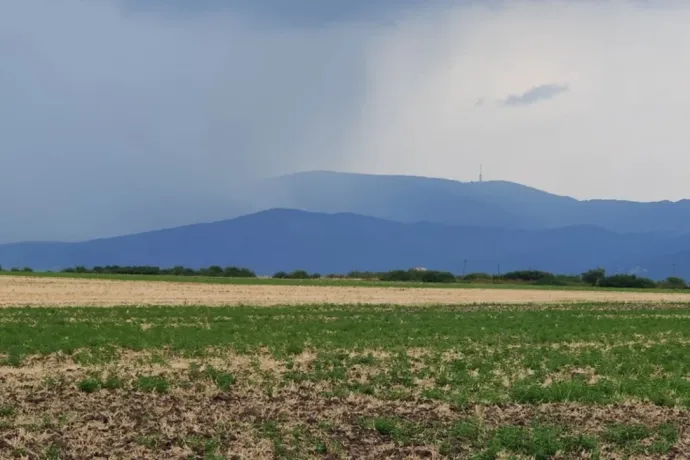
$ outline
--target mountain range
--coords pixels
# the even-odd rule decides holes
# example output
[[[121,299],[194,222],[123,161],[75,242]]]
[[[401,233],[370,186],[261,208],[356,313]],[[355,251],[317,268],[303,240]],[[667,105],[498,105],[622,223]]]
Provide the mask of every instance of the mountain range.
[[[275,208],[289,208],[329,213],[346,212],[410,223],[424,221],[466,226],[484,226],[529,229],[543,229],[582,225],[592,225],[616,232],[631,233],[661,232],[670,235],[690,234],[690,200],[654,202],[650,203],[616,200],[581,200],[553,194],[515,183],[503,181],[467,182],[422,177],[363,174],[315,171],[282,176],[262,181],[245,191],[255,204],[253,211]]]
[[[32,242],[0,245],[0,264],[5,267],[23,266],[53,270],[80,265],[157,265],[163,267],[182,265],[194,268],[212,265],[235,265],[248,267],[261,274],[300,269],[322,273],[344,273],[354,270],[386,270],[419,266],[459,273],[506,271],[531,268],[561,273],[577,273],[601,265],[611,272],[635,272],[658,279],[674,274],[690,278],[690,201],[646,203],[611,200],[581,201],[509,182],[497,181],[466,183],[440,179],[406,176],[389,176],[319,171],[293,174],[261,181],[237,192],[237,197],[249,197],[241,203],[242,212],[229,207],[227,220],[74,243]]]

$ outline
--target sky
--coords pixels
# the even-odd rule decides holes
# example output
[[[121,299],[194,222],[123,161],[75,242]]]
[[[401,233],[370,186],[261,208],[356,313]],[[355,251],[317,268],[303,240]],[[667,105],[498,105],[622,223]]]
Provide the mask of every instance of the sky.
[[[614,198],[644,201],[690,199],[687,171],[690,167],[690,92],[687,87],[690,76],[690,1],[572,0],[453,1],[449,0],[194,0],[4,0],[0,10],[0,242],[41,239],[68,240],[107,236],[221,218],[243,198],[235,190],[254,179],[307,170],[327,170],[431,176],[475,181],[482,163],[485,180],[508,180],[576,198]]]

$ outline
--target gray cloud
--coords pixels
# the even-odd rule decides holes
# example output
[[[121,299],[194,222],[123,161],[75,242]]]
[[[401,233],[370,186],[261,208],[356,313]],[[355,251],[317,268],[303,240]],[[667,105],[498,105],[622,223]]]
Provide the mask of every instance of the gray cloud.
[[[124,10],[130,12],[162,13],[176,15],[204,14],[210,12],[230,12],[250,18],[277,24],[286,24],[303,27],[319,27],[330,24],[357,21],[386,21],[395,19],[402,11],[433,7],[443,4],[443,0],[428,0],[422,4],[417,0],[347,0],[333,1],[311,0],[200,0],[119,0]]]
[[[323,30],[288,27],[256,27],[252,20],[231,11],[215,11],[188,16],[129,13],[113,2],[23,0],[4,3],[0,10],[0,101],[0,192],[5,196],[22,189],[21,198],[0,201],[4,224],[0,230],[0,241],[52,238],[73,240],[226,217],[232,208],[233,190],[244,180],[314,167],[338,169],[343,155],[338,148],[365,95],[362,56],[368,34],[363,26],[357,36],[352,29],[335,26]]]
[[[519,95],[512,95],[503,100],[503,105],[509,107],[515,107],[526,106],[551,99],[568,91],[569,89],[568,85],[548,84],[542,84],[531,89]]]

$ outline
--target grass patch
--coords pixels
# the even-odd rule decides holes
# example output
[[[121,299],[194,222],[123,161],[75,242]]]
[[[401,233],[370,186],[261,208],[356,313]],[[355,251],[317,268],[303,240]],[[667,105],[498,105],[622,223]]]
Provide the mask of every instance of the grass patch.
[[[139,391],[163,394],[168,393],[170,389],[170,383],[166,377],[155,375],[151,376],[143,375],[139,375],[134,383],[134,389]]]
[[[609,426],[604,435],[604,439],[609,443],[627,452],[640,454],[659,455],[668,453],[673,447],[677,441],[679,436],[677,427],[670,423],[664,423],[655,427],[651,427],[638,423],[630,424],[619,423]]]
[[[226,392],[228,391],[235,381],[234,376],[228,372],[224,372],[220,371],[209,365],[205,370],[206,375],[212,380],[221,391]]]
[[[78,386],[79,390],[85,393],[92,393],[97,391],[101,389],[102,385],[98,379],[94,378],[89,378],[79,381]]]
[[[8,417],[12,417],[14,415],[15,411],[15,407],[10,405],[0,405],[0,418]]]
[[[227,349],[237,355],[263,356],[275,364],[261,372],[258,358],[253,365],[267,394],[273,394],[287,384],[322,384],[334,395],[358,394],[392,400],[421,398],[460,406],[475,403],[518,403],[529,404],[564,403],[611,404],[631,399],[646,401],[662,407],[690,407],[690,309],[683,307],[651,308],[643,305],[609,306],[576,305],[566,308],[532,310],[513,307],[503,309],[489,308],[357,306],[251,307],[49,308],[34,309],[8,308],[0,310],[3,332],[0,336],[0,354],[5,354],[5,366],[22,368],[24,357],[61,352],[83,366],[102,367],[118,361],[123,349],[140,353],[136,366],[168,368],[171,357],[182,356],[203,362],[210,356],[224,357]],[[193,363],[188,370],[189,380],[209,379],[224,393],[237,382],[237,376],[227,370]],[[77,382],[81,392],[122,388],[123,383],[116,373],[104,379]],[[167,392],[170,384],[165,377],[139,377],[133,388],[144,391]],[[56,388],[69,382],[54,378],[45,385]]]

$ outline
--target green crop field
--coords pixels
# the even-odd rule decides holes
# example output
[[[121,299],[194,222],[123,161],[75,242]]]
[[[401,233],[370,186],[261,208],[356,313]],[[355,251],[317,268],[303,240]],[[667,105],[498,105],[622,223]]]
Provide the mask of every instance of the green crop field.
[[[662,458],[690,452],[690,304],[627,304],[616,305],[416,307],[384,306],[226,307],[0,308],[0,458],[299,458]]]

